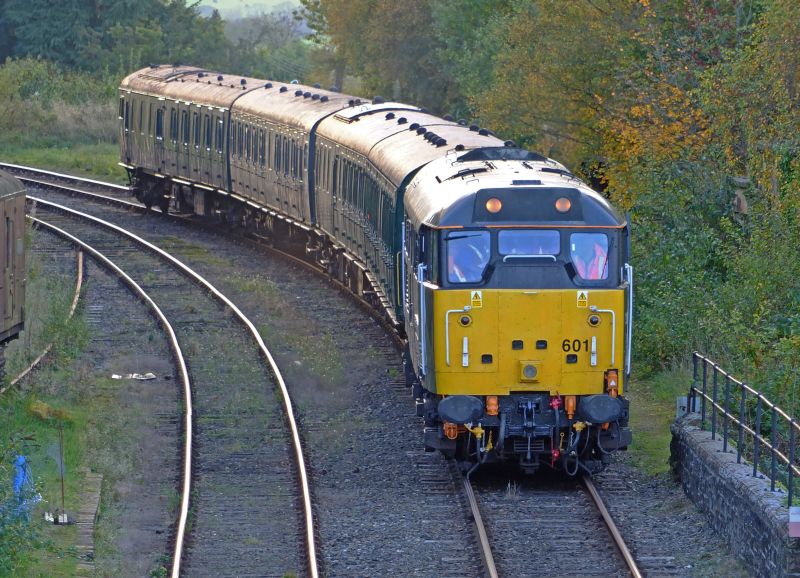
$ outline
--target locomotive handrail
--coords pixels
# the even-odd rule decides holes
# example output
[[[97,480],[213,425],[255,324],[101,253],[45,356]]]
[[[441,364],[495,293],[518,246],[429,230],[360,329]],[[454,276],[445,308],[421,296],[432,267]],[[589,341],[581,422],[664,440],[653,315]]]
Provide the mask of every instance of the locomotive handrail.
[[[771,491],[775,492],[778,481],[786,485],[788,496],[788,505],[792,507],[795,477],[800,476],[800,469],[796,462],[797,452],[796,445],[797,435],[800,431],[800,423],[759,392],[723,370],[713,361],[697,352],[692,355],[693,367],[693,380],[687,397],[686,412],[696,411],[699,396],[701,420],[701,429],[706,429],[708,402],[710,406],[710,424],[712,441],[717,438],[717,419],[722,419],[722,430],[723,452],[728,452],[728,443],[736,444],[737,463],[741,463],[743,456],[752,461],[752,476],[764,475],[769,477]],[[738,409],[731,404],[732,386],[739,387]],[[767,473],[762,472],[762,466],[767,467],[761,455],[762,445],[769,453]],[[762,419],[765,410],[770,413],[767,435],[763,430],[765,426]],[[755,397],[755,420],[749,420],[748,415],[752,408],[752,397]],[[732,440],[728,430],[732,424],[737,430],[736,441]],[[709,391],[709,367],[711,371],[711,391]],[[721,379],[723,383],[723,391],[719,392]],[[745,440],[746,435],[752,442]]]
[[[628,284],[627,290],[628,294],[627,322],[626,331],[625,368],[625,375],[629,377],[631,370],[631,360],[632,340],[633,318],[634,287],[633,274],[633,267],[626,262],[624,266],[625,274],[625,278]]]
[[[613,367],[615,363],[615,351],[616,329],[616,314],[614,310],[610,309],[600,309],[595,306],[590,306],[590,311],[597,313],[607,313],[611,315],[612,319],[612,332],[611,355],[611,366]]]
[[[426,368],[427,354],[426,327],[426,311],[424,293],[424,288],[425,284],[424,275],[426,267],[422,262],[417,266],[417,279],[419,286],[419,301],[420,321],[419,326],[422,330],[419,330],[420,344],[420,372],[423,376],[427,374],[427,366]]]
[[[449,315],[456,313],[463,313],[471,311],[471,306],[465,306],[460,309],[452,309],[447,311],[445,315],[445,329],[446,343],[445,347],[446,357],[446,365],[449,366],[451,365],[450,360],[450,345],[449,322]]]

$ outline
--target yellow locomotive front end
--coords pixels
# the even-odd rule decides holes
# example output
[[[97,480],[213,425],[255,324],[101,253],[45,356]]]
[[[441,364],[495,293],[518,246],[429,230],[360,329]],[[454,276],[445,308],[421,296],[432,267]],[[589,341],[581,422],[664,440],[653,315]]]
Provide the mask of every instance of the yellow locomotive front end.
[[[607,452],[626,447],[630,442],[623,365],[625,295],[623,290],[562,290],[492,289],[436,291],[433,296],[433,317],[440,321],[434,328],[435,392],[444,400],[449,398],[459,406],[449,410],[447,401],[440,402],[441,425],[429,429],[428,438],[435,438],[438,446],[451,446],[454,454],[467,461],[518,459],[523,468],[533,470],[543,465],[597,469]],[[457,415],[466,406],[473,414]],[[467,404],[461,396],[469,396],[474,403]],[[474,400],[483,406],[478,412]]]
[[[425,418],[425,446],[440,450],[468,466],[493,461],[517,461],[525,471],[534,471],[543,466],[567,470],[570,474],[601,469],[612,452],[626,449],[633,439],[627,423],[629,406],[625,393],[629,368],[632,310],[632,269],[628,263],[628,224],[595,192],[580,186],[479,188],[461,196],[427,226],[419,227],[414,251],[408,252],[410,305],[406,312],[411,357],[414,363],[420,414]]]

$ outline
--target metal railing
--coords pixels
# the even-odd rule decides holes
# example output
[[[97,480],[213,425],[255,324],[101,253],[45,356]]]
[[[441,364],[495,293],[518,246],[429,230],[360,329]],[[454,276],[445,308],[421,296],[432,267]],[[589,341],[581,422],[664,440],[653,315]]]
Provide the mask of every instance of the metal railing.
[[[738,464],[744,458],[752,463],[752,477],[769,477],[772,492],[776,490],[776,483],[781,483],[787,488],[788,506],[792,506],[794,482],[800,471],[796,463],[796,444],[800,423],[767,399],[759,392],[728,374],[714,362],[695,351],[693,357],[693,382],[688,395],[686,411],[696,411],[699,403],[702,429],[708,429],[705,422],[709,421],[712,440],[721,434],[724,452],[729,452],[728,445],[735,445]]]

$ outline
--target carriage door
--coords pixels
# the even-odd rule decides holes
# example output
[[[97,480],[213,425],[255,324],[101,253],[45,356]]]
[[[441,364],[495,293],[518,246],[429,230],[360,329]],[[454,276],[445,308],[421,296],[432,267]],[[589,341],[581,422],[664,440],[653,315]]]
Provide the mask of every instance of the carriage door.
[[[159,98],[157,104],[154,137],[155,135],[154,156],[155,166],[159,167],[159,172],[164,173],[166,164],[164,146],[164,135],[165,109],[166,107],[164,98]]]
[[[406,269],[407,280],[406,287],[406,323],[409,327],[407,331],[410,341],[411,356],[415,364],[423,375],[427,373],[425,362],[427,355],[426,315],[424,282],[429,278],[430,274],[424,260],[425,246],[424,228],[416,232],[412,224],[406,222],[406,237],[405,258],[408,265]]]
[[[121,135],[120,133],[121,152],[125,163],[130,164],[132,159],[131,154],[131,147],[130,128],[131,118],[130,120],[131,110],[130,93],[120,95],[119,106],[119,116]]]

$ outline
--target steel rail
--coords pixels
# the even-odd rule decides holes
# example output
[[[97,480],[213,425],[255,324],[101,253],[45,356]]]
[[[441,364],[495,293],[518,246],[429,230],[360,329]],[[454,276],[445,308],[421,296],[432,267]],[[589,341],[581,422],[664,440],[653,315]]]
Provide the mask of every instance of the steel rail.
[[[42,205],[95,223],[125,236],[168,261],[187,276],[206,289],[219,301],[229,308],[249,330],[270,367],[281,392],[286,416],[291,431],[296,464],[300,481],[306,531],[306,539],[309,569],[309,575],[313,578],[318,578],[319,572],[317,563],[316,542],[314,534],[314,524],[309,482],[298,428],[291,399],[283,377],[272,355],[254,325],[237,306],[208,281],[179,260],[158,247],[118,226],[88,214],[35,197],[27,197]],[[173,566],[172,578],[179,578]]]
[[[131,289],[154,313],[167,334],[173,354],[177,362],[184,391],[185,414],[184,425],[186,434],[185,439],[183,457],[184,461],[181,506],[176,536],[176,542],[172,573],[173,578],[178,578],[180,569],[186,524],[188,519],[188,509],[191,485],[192,464],[191,460],[192,450],[192,417],[191,386],[187,367],[173,327],[156,303],[152,299],[137,283],[120,268],[103,254],[83,241],[60,228],[34,217],[30,219],[37,225],[42,226],[75,244],[91,255],[126,283]]]
[[[465,478],[463,480],[464,488],[470,507],[475,529],[478,539],[480,545],[481,555],[487,575],[491,578],[498,578],[498,574],[493,555],[489,541],[475,495],[469,479]]]
[[[596,506],[609,530],[615,544],[626,564],[629,571],[634,578],[642,578],[642,574],[633,556],[628,548],[611,515],[593,483],[588,476],[583,476],[581,480]]]
[[[12,173],[17,172],[25,172],[36,173],[50,176],[65,180],[79,181],[122,191],[126,191],[130,188],[123,185],[119,185],[72,175],[61,173],[30,167],[0,162],[0,168]]]

